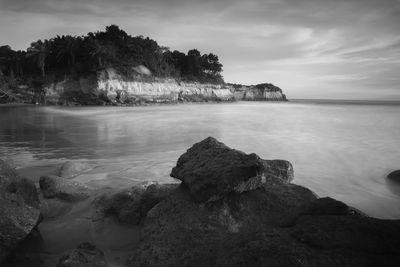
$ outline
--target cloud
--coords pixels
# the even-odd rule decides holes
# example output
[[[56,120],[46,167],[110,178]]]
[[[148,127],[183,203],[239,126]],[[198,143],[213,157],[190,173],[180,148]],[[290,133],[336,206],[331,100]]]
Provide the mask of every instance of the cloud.
[[[221,61],[224,65],[224,76],[226,81],[248,83],[273,82],[282,87],[290,97],[306,98],[327,97],[339,98],[343,96],[355,98],[375,98],[378,86],[381,92],[386,92],[381,98],[400,98],[399,78],[400,58],[400,1],[396,0],[267,0],[249,0],[245,1],[233,0],[116,0],[112,1],[102,0],[0,0],[0,44],[11,44],[14,48],[24,49],[32,41],[42,38],[50,38],[57,34],[81,34],[102,29],[109,24],[118,24],[130,34],[149,36],[169,48],[185,51],[195,47],[204,52],[213,52],[219,55]]]

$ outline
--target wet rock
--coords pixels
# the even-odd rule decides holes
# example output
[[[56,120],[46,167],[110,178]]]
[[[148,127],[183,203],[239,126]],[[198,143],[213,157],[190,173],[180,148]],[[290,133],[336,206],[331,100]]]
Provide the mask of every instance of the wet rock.
[[[52,175],[44,176],[40,177],[39,183],[42,193],[45,198],[58,198],[63,200],[72,201],[76,201],[85,199],[89,197],[89,189],[84,185],[78,182],[65,179],[58,176]]]
[[[81,244],[75,249],[69,253],[63,256],[59,261],[57,267],[107,267],[109,266],[105,258],[104,253],[91,243],[86,242]]]
[[[59,171],[59,176],[65,178],[72,178],[77,176],[83,173],[92,169],[92,167],[86,163],[76,162],[66,161],[61,167]]]
[[[387,178],[391,179],[393,181],[399,182],[400,184],[400,170],[396,170],[387,175]]]
[[[243,152],[230,148],[210,136],[202,141],[193,145],[190,149],[179,158],[176,167],[172,168],[171,176],[181,180],[189,189],[194,199],[199,202],[215,201],[232,192],[240,193],[253,190],[262,186],[267,181],[275,181],[279,180],[289,182],[293,179],[293,169],[290,162],[282,160],[263,160],[255,154],[248,155]]]
[[[177,184],[161,184],[149,182],[150,183],[144,183],[134,186],[129,190],[123,191],[109,197],[104,197],[99,200],[100,209],[107,215],[114,215],[118,218],[120,222],[137,225],[141,223],[146,216],[148,211],[174,191],[179,185]]]
[[[0,262],[2,262],[17,245],[29,235],[32,230],[36,227],[40,220],[39,202],[36,188],[34,184],[26,179],[19,177],[14,168],[7,165],[4,161],[0,160]]]
[[[347,215],[351,213],[351,209],[344,203],[336,200],[329,197],[324,197],[326,198],[320,198],[312,202],[304,213],[304,214],[315,215]]]
[[[249,233],[259,230],[271,229],[275,227],[283,227],[291,224],[295,219],[316,197],[311,191],[303,187],[282,182],[278,185],[264,186],[253,191],[230,195],[220,200],[205,204],[200,204],[193,201],[189,190],[185,185],[181,185],[177,190],[151,210],[147,216],[142,234],[142,240],[137,251],[130,259],[128,266],[214,266],[218,258],[218,251],[222,251],[226,245],[225,240],[233,235]]]
[[[289,178],[285,171],[267,172],[265,166],[260,170],[252,164],[246,165],[247,156],[229,152],[227,147],[215,140],[211,139],[183,155],[173,173],[184,182],[179,187],[147,213],[139,246],[127,262],[127,267],[138,266],[363,266],[397,266],[400,261],[400,220],[382,220],[362,216],[344,203],[330,198],[317,199],[316,195],[306,188],[288,182]],[[234,191],[228,178],[215,167],[231,163],[218,158],[226,155],[240,166],[251,166],[244,170],[225,167],[235,182],[243,183],[236,175],[235,170],[245,177],[249,177],[260,172],[265,174],[265,182],[248,190]],[[196,194],[202,192],[207,194],[206,201],[211,196],[210,191],[224,196],[212,201],[201,202]],[[254,155],[250,162],[263,162]],[[219,176],[223,177],[221,182],[217,181]],[[207,154],[211,160],[205,160]],[[224,154],[216,151],[224,150]],[[197,180],[205,180],[204,184]]]
[[[69,212],[72,208],[73,203],[56,198],[42,198],[40,202],[40,209],[41,215],[45,218],[55,218],[63,215]]]

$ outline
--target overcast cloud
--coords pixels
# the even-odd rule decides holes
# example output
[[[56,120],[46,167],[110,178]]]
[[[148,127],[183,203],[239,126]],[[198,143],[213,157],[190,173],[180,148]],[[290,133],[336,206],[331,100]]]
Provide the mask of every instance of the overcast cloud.
[[[224,66],[223,74],[226,81],[250,84],[265,82],[271,82],[283,88],[290,98],[400,99],[400,0],[255,0],[247,1],[225,0],[207,1],[189,0],[141,0],[137,1],[123,0],[0,0],[0,45],[9,44],[15,49],[26,49],[30,42],[39,39],[50,38],[58,34],[80,35],[92,31],[100,30],[111,24],[116,24],[132,35],[145,35],[157,40],[159,44],[186,52],[193,47],[205,53],[212,52],[218,54]]]

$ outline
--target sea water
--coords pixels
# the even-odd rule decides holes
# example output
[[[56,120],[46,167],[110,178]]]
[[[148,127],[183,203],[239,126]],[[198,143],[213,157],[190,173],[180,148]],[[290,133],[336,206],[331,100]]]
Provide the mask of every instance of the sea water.
[[[90,163],[97,168],[96,179],[106,186],[117,186],[117,181],[144,181],[175,182],[169,175],[179,156],[193,144],[209,136],[213,136],[227,145],[248,153],[256,153],[264,159],[285,159],[293,163],[295,174],[294,183],[308,187],[320,196],[330,196],[357,208],[371,216],[392,219],[400,219],[400,186],[384,178],[388,173],[400,167],[400,105],[370,102],[299,101],[284,103],[260,102],[246,102],[215,104],[189,104],[135,107],[40,107],[36,106],[14,107],[0,107],[0,157],[12,159],[20,169],[58,164],[70,160]]]

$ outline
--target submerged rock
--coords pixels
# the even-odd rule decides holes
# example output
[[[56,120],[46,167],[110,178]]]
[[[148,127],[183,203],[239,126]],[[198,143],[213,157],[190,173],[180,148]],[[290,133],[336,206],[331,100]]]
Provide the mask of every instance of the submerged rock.
[[[396,170],[394,171],[389,174],[388,174],[387,178],[391,179],[392,180],[400,183],[400,170]]]
[[[243,152],[237,150],[231,149],[222,143],[211,137],[209,137],[204,140],[195,144],[185,153],[179,158],[176,167],[172,168],[171,176],[180,180],[187,186],[195,200],[199,202],[215,201],[232,192],[240,193],[253,190],[260,187],[268,180],[290,182],[293,178],[293,170],[292,166],[288,161],[280,160],[263,160],[255,154],[248,155]]]
[[[39,183],[42,193],[45,198],[58,198],[63,200],[74,201],[81,200],[85,199],[89,197],[89,189],[84,185],[78,182],[65,179],[58,176],[52,175],[44,176],[40,177]]]
[[[94,245],[88,242],[84,242],[75,249],[69,253],[63,256],[59,261],[57,267],[107,267],[109,266],[105,258],[104,253],[100,250]]]
[[[316,195],[308,189],[288,182],[291,178],[287,170],[280,171],[272,164],[272,173],[254,163],[264,162],[255,155],[251,157],[251,164],[246,164],[249,157],[241,152],[232,150],[213,139],[209,138],[193,147],[181,157],[173,171],[174,176],[179,178],[184,182],[178,188],[148,212],[144,225],[139,246],[127,262],[127,266],[360,266],[397,266],[400,259],[400,221],[381,220],[362,216],[344,203],[330,198],[317,199]],[[241,191],[233,190],[234,186],[243,183],[260,172],[265,174],[265,182]],[[224,155],[236,163],[237,168],[233,167],[229,160],[223,159]],[[216,193],[219,197],[213,201],[207,201]],[[220,166],[231,175],[224,173],[216,167]],[[200,193],[205,193],[207,197],[202,199]]]
[[[11,167],[0,159],[0,264],[7,256],[18,244],[20,242],[25,239],[38,224],[40,220],[39,202],[36,188],[34,184],[26,179],[19,177],[14,168]]]
[[[91,166],[85,163],[66,161],[61,167],[59,171],[59,176],[63,178],[72,178],[77,176],[83,173],[84,172],[91,170],[92,168]]]
[[[104,214],[109,215],[115,215],[120,222],[138,225],[143,221],[147,214],[147,212],[162,200],[172,193],[180,184],[163,184],[153,183],[149,183],[144,183],[134,186],[129,190],[123,191],[109,197],[104,197],[98,201],[100,207]]]

